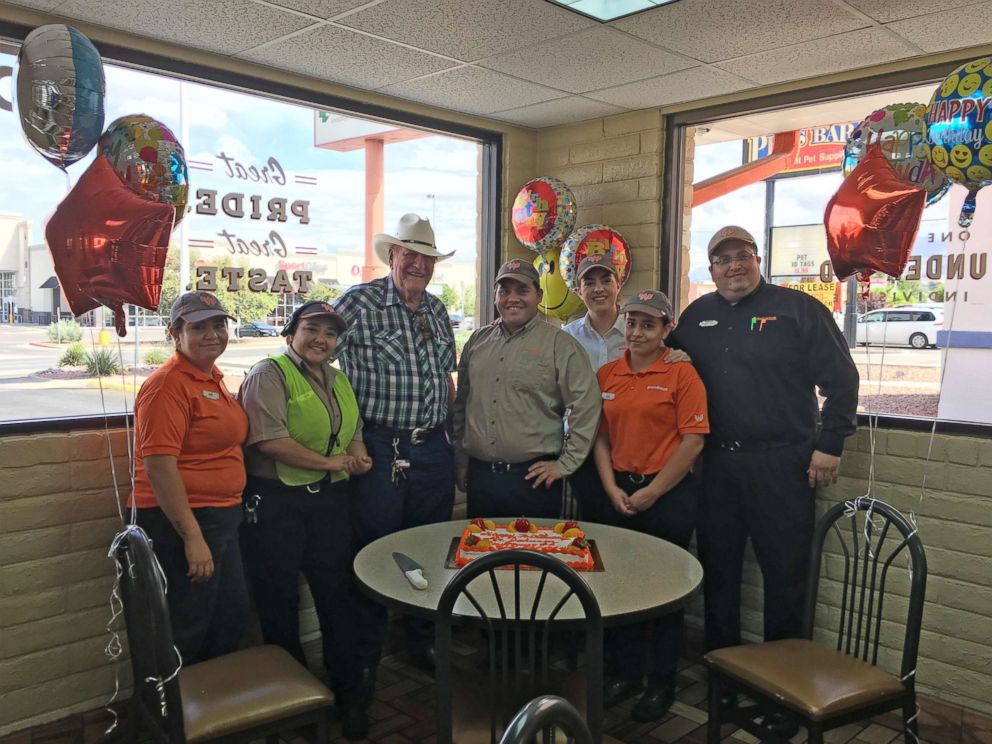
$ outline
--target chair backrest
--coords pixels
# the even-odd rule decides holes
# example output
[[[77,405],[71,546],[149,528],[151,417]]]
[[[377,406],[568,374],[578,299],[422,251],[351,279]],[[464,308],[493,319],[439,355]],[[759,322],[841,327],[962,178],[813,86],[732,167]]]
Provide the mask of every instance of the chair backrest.
[[[557,696],[550,695],[537,697],[520,709],[505,731],[499,744],[529,744],[534,741],[538,733],[551,727],[564,729],[567,744],[592,744],[592,736],[585,722],[577,710],[566,700]],[[553,736],[545,739],[553,741]]]
[[[812,638],[823,557],[828,554],[828,578],[840,584],[839,619],[830,626],[836,629],[836,648],[840,652],[857,657],[873,665],[877,665],[887,587],[894,581],[894,572],[909,571],[909,592],[901,668],[901,675],[905,684],[912,689],[914,683],[926,586],[927,564],[924,549],[916,529],[899,511],[884,502],[866,496],[834,506],[818,521],[814,535],[808,578],[804,625],[804,637]],[[828,534],[836,535],[838,545],[828,544],[829,552],[825,550]]]
[[[437,656],[438,719],[437,735],[439,744],[450,744],[452,737],[452,708],[451,647],[454,603],[463,595],[479,615],[488,638],[490,742],[496,744],[499,730],[506,721],[505,711],[515,692],[548,682],[550,631],[562,608],[573,598],[581,604],[585,617],[581,627],[585,633],[586,715],[593,742],[601,741],[602,721],[603,627],[601,612],[593,592],[579,574],[556,558],[545,554],[522,550],[495,551],[476,559],[458,571],[442,592],[437,611],[435,649]],[[469,585],[482,575],[488,575],[489,581],[479,588],[494,594],[497,614],[488,614]],[[530,574],[537,587],[529,607],[523,607],[521,581],[524,574]],[[497,572],[512,575],[511,591],[503,592],[497,579]],[[564,594],[549,591],[548,576],[563,583]]]
[[[164,592],[163,579],[149,539],[142,529],[132,525],[118,543],[116,557],[122,569],[120,584],[132,667],[134,696],[141,716],[151,727],[159,740],[173,744],[185,742],[181,694],[176,672],[181,662],[173,644],[173,636]]]

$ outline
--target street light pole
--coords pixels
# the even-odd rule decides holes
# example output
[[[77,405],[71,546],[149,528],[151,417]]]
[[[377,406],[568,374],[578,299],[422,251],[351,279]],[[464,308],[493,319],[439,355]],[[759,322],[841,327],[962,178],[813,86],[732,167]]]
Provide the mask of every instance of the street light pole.
[[[436,194],[431,193],[426,195],[426,197],[432,201],[432,218],[431,223],[432,227],[436,230]]]

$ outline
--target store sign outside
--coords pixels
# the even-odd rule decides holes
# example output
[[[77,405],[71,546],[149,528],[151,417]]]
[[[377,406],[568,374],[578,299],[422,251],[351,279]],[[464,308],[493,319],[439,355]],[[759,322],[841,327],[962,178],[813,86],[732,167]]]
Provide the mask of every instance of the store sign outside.
[[[799,148],[793,166],[780,172],[774,178],[792,174],[814,171],[840,170],[843,161],[845,144],[858,123],[839,123],[836,124],[799,130]],[[749,163],[769,155],[775,138],[771,134],[745,140],[745,162]]]

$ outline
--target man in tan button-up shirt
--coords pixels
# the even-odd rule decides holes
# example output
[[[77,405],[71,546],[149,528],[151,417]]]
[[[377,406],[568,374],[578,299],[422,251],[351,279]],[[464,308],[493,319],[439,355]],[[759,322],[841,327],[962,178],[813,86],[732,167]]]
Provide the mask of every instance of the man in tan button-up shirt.
[[[500,318],[490,326],[476,330],[465,346],[458,367],[457,396],[453,407],[454,429],[459,484],[467,491],[469,517],[558,517],[561,509],[562,478],[573,473],[586,458],[596,434],[601,406],[599,389],[586,352],[576,340],[538,316],[538,305],[542,298],[537,271],[526,261],[510,260],[497,273],[496,303]],[[563,418],[569,408],[569,438],[564,437]]]

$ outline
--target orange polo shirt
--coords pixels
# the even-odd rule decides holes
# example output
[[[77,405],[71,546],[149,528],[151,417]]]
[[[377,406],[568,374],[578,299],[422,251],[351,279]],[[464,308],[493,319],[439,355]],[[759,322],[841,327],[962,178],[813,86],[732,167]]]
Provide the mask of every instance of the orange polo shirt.
[[[135,400],[136,456],[135,486],[132,497],[139,508],[158,506],[144,467],[144,455],[174,455],[192,507],[224,507],[239,504],[246,481],[242,445],[247,438],[248,422],[244,412],[223,383],[223,375],[215,365],[211,377],[195,367],[178,352],[151,375],[142,386]]]
[[[610,437],[612,462],[615,470],[647,475],[657,473],[677,450],[685,434],[708,434],[709,428],[705,387],[695,369],[690,363],[669,364],[664,361],[667,351],[649,368],[635,373],[629,367],[630,351],[626,351],[622,357],[601,367],[597,374],[603,401],[601,427]]]

